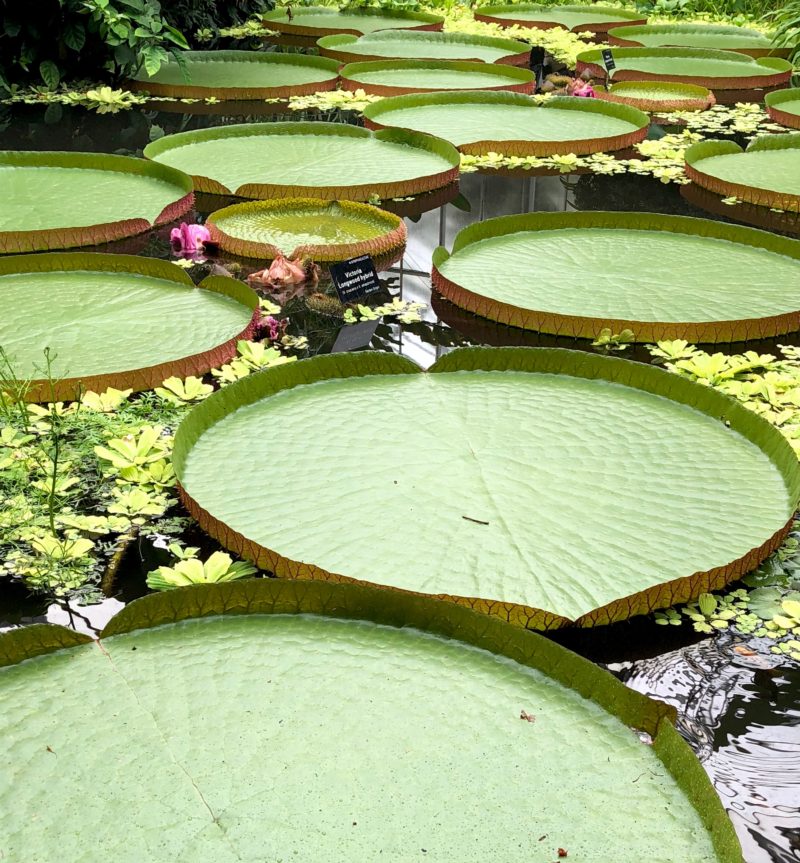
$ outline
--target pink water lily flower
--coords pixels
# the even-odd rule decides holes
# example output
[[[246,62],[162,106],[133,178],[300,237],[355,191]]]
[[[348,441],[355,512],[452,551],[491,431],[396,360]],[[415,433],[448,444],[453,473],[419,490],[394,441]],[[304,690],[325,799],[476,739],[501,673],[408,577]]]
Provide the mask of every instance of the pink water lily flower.
[[[567,85],[567,91],[570,96],[594,98],[597,97],[590,81],[584,81],[580,79],[576,79]]]
[[[186,256],[192,256],[200,254],[205,250],[205,244],[210,242],[211,238],[209,230],[204,225],[181,223],[180,227],[171,229],[170,238],[171,244],[174,252]]]
[[[278,319],[272,316],[266,316],[261,319],[260,326],[263,330],[266,330],[267,339],[271,342],[277,341],[285,334],[288,324],[288,319]]]
[[[267,269],[253,273],[247,278],[251,285],[266,287],[282,287],[303,284],[307,278],[306,270],[302,261],[298,259],[291,261],[280,253]]]

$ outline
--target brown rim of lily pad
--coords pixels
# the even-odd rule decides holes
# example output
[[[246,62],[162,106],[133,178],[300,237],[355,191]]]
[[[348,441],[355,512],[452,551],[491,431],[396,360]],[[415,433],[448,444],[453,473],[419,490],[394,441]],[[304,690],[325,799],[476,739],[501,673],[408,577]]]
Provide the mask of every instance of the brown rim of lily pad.
[[[176,200],[166,205],[152,224],[147,218],[134,218],[85,226],[16,231],[0,231],[0,254],[13,254],[73,248],[109,242],[137,235],[155,226],[171,223],[192,208],[194,198],[191,178],[181,171],[165,165],[157,165],[142,159],[120,155],[51,151],[0,151],[0,166],[29,167],[48,167],[103,170],[151,176],[173,184],[176,189]]]
[[[800,129],[800,112],[789,112],[781,109],[780,106],[784,102],[795,101],[800,105],[800,88],[789,88],[773,91],[765,96],[766,111],[770,118],[774,121],[789,128]]]
[[[683,56],[730,61],[737,59],[752,61],[758,74],[742,76],[685,75],[678,73],[650,73],[637,70],[618,68],[613,70],[613,81],[665,81],[702,86],[715,91],[735,90],[740,91],[751,91],[780,86],[789,81],[792,73],[792,66],[788,61],[775,57],[752,58],[733,51],[719,51],[710,49],[654,48],[621,48],[627,57],[647,56],[670,57],[678,58]],[[578,75],[587,72],[599,80],[605,80],[608,73],[602,61],[599,48],[578,54],[576,69]]]
[[[352,36],[337,34],[319,39],[316,44],[322,56],[331,58],[344,65],[366,62],[374,62],[385,61],[393,58],[378,54],[374,55],[347,51],[347,46],[356,41]],[[482,37],[449,32],[441,35],[451,37],[453,41],[462,41],[468,38],[480,40],[487,45],[495,44],[498,48],[503,47],[510,52],[491,62],[495,64],[528,67],[530,58],[531,48],[527,43],[498,37]],[[439,61],[443,59],[432,51],[430,57],[398,58],[393,59],[411,59]],[[486,62],[477,57],[458,58],[458,62]]]
[[[152,389],[171,376],[183,378],[194,375],[200,376],[236,357],[238,340],[251,340],[257,331],[261,316],[256,293],[239,280],[215,275],[208,276],[196,285],[186,272],[166,260],[130,255],[118,255],[90,252],[58,252],[58,253],[16,256],[0,259],[0,276],[12,274],[60,271],[126,272],[158,278],[191,288],[195,287],[224,295],[251,309],[251,319],[244,329],[223,343],[199,353],[147,367],[73,378],[63,378],[53,381],[42,379],[25,380],[25,400],[31,402],[48,402],[74,400],[87,391],[102,392],[108,388],[131,389],[137,392]]]
[[[611,28],[621,26],[624,22],[625,26],[643,25],[647,24],[647,18],[630,13],[631,17],[620,21],[618,17],[612,21],[599,21],[582,23],[570,28],[563,24],[555,21],[543,20],[537,21],[522,18],[516,19],[506,15],[500,16],[496,14],[502,10],[506,10],[511,13],[517,8],[529,8],[538,4],[515,4],[511,5],[479,7],[474,14],[475,20],[504,27],[510,27],[515,26],[534,29],[562,29],[577,33],[586,31],[605,36]],[[587,10],[616,15],[631,11],[618,7],[607,7],[593,4],[584,6]],[[557,11],[558,6],[551,7],[541,6],[542,12]],[[575,8],[571,4],[569,8]]]
[[[649,113],[667,113],[675,111],[705,111],[717,103],[713,93],[707,88],[695,85],[663,83],[664,88],[684,94],[670,99],[645,98],[625,95],[626,90],[630,89],[651,87],[655,90],[661,86],[661,82],[645,81],[627,81],[612,84],[607,91],[599,87],[595,92],[596,97],[603,100],[627,105]]]
[[[676,339],[705,344],[763,339],[797,331],[800,327],[800,300],[796,311],[754,319],[696,322],[663,322],[570,315],[523,308],[478,294],[450,280],[438,269],[451,255],[443,246],[434,250],[431,277],[432,287],[453,304],[472,313],[501,324],[562,337],[594,339],[605,327],[616,333],[629,329],[639,343]],[[592,228],[651,230],[715,238],[759,248],[800,260],[800,242],[747,228],[693,217],[654,214],[593,211],[563,213],[534,213],[496,218],[464,228],[455,238],[452,254],[473,243],[491,237],[527,231]]]
[[[480,156],[495,153],[510,156],[530,156],[543,157],[568,154],[585,155],[600,152],[612,152],[629,148],[647,137],[651,119],[642,112],[629,106],[574,97],[553,97],[541,103],[524,94],[495,91],[449,91],[386,98],[368,105],[363,112],[365,128],[380,130],[396,128],[390,125],[383,125],[378,118],[384,113],[407,108],[437,104],[474,104],[479,111],[481,104],[502,104],[528,106],[533,110],[571,110],[605,114],[627,122],[636,127],[632,132],[604,137],[561,141],[498,140],[489,139],[460,145],[457,149],[463,154]]]
[[[237,204],[213,212],[206,221],[212,240],[222,248],[236,255],[249,258],[273,259],[282,254],[291,259],[301,258],[321,263],[344,261],[357,256],[367,254],[374,258],[392,257],[405,246],[407,232],[404,222],[400,217],[368,204],[346,201],[333,202],[325,199],[298,198],[267,201],[255,201]],[[226,233],[217,223],[229,217],[266,214],[278,211],[300,211],[336,206],[345,214],[372,219],[376,224],[381,223],[386,230],[380,235],[362,241],[339,244],[299,245],[293,250],[283,250],[269,243],[243,239]]]
[[[723,155],[731,155],[770,150],[797,150],[800,163],[800,135],[789,133],[760,136],[751,141],[746,150],[734,142],[715,140],[701,141],[692,145],[686,150],[684,171],[687,177],[699,186],[724,197],[734,197],[754,205],[796,212],[800,211],[800,194],[771,190],[725,180],[703,171],[697,164],[707,158]]]
[[[631,38],[634,34],[630,32],[629,28],[647,27],[647,32],[670,30],[674,26],[680,30],[691,25],[674,24],[652,25],[645,24],[641,25],[632,23],[614,25],[607,33],[607,42],[612,47],[646,47],[644,43]],[[768,57],[789,58],[791,54],[791,49],[776,47],[765,44],[764,47],[725,47],[714,50],[725,50],[747,55],[753,58]],[[695,28],[699,31],[708,29],[717,31],[721,29],[735,31],[743,28],[733,27],[729,28],[725,25],[704,24],[698,23]],[[681,47],[681,44],[668,45],[664,44],[658,47]],[[770,37],[765,37],[767,41]]]
[[[452,144],[434,136],[402,129],[387,129],[375,132],[365,128],[342,123],[314,122],[299,121],[220,126],[169,135],[148,144],[144,150],[144,156],[155,161],[160,154],[176,146],[218,138],[254,135],[294,135],[306,134],[363,137],[373,136],[377,140],[419,148],[434,153],[450,164],[448,169],[434,174],[393,182],[331,186],[290,186],[271,183],[245,183],[231,190],[215,179],[199,175],[191,175],[195,191],[210,194],[267,200],[277,198],[319,197],[328,200],[344,200],[367,201],[375,195],[385,198],[414,196],[447,186],[459,180],[460,158]]]
[[[378,588],[280,581],[272,579],[246,579],[228,583],[192,585],[176,590],[148,595],[128,604],[107,623],[95,644],[112,637],[189,620],[226,615],[268,614],[310,615],[370,623],[395,628],[410,627],[434,636],[466,644],[540,672],[543,676],[583,697],[626,726],[647,734],[657,757],[698,814],[711,839],[718,863],[742,863],[741,847],[731,821],[705,770],[675,727],[677,716],[675,708],[630,689],[608,672],[552,640],[460,607],[423,597],[390,595]],[[7,667],[37,657],[93,643],[91,637],[56,624],[33,624],[0,634],[0,667]]]
[[[225,101],[247,100],[284,99],[333,90],[338,86],[338,64],[324,57],[295,54],[287,54],[237,50],[222,50],[218,51],[197,51],[185,52],[193,57],[183,58],[184,62],[200,63],[208,60],[260,64],[267,68],[271,65],[301,66],[318,69],[322,72],[330,73],[328,77],[319,81],[293,85],[256,87],[196,86],[189,82],[177,84],[163,83],[141,79],[128,79],[124,85],[132,91],[145,93],[153,96],[179,99],[184,98],[195,98],[200,99],[213,98]]]
[[[420,87],[379,84],[361,81],[356,77],[349,77],[365,73],[404,69],[411,71],[416,70],[423,74],[426,69],[445,70],[456,72],[471,72],[496,75],[498,83],[492,86],[484,86],[482,90],[516,92],[531,95],[535,90],[535,76],[530,70],[515,66],[467,61],[402,60],[391,61],[372,61],[348,64],[341,68],[340,73],[343,88],[353,91],[360,89],[369,95],[374,95],[386,97],[418,93],[439,92],[446,88],[436,87]]]
[[[294,7],[292,21],[284,21],[278,20],[285,16],[285,11],[288,6],[278,7],[262,15],[261,20],[265,29],[276,31],[283,36],[293,36],[308,39],[316,39],[326,35],[363,35],[365,31],[355,29],[328,27],[314,27],[297,23],[305,17],[319,11],[329,14],[341,11],[336,7]],[[369,17],[386,17],[395,19],[405,19],[409,22],[408,26],[383,29],[399,29],[419,31],[441,31],[443,27],[444,17],[430,13],[378,8],[358,8],[351,10],[347,10],[347,14]]]
[[[800,238],[800,212],[776,211],[744,201],[740,201],[734,204],[725,204],[721,196],[694,183],[680,185],[680,196],[693,206],[724,218],[770,231],[779,231]]]
[[[667,581],[612,601],[573,620],[541,608],[471,596],[428,594],[350,577],[312,564],[287,558],[236,531],[204,509],[183,487],[181,480],[189,451],[202,434],[228,413],[282,391],[324,380],[375,375],[431,374],[471,370],[537,372],[611,381],[670,398],[723,422],[764,451],[785,479],[792,502],[800,498],[800,465],[788,441],[775,427],[727,395],[650,365],[561,348],[503,348],[461,347],[437,360],[426,372],[407,359],[393,354],[366,352],[323,355],[270,369],[266,374],[251,376],[226,387],[198,405],[181,423],[175,437],[173,458],[180,501],[206,532],[229,550],[280,578],[373,586],[393,593],[434,598],[462,605],[522,627],[544,631],[570,626],[589,627],[612,623],[695,599],[702,593],[720,589],[754,569],[781,545],[794,523],[794,514],[760,545],[726,564]]]

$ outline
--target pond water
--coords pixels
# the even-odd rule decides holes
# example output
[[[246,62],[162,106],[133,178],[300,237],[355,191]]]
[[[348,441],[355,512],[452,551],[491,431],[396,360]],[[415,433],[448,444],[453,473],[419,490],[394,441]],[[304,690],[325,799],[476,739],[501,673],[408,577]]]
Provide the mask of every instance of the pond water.
[[[775,657],[741,655],[729,634],[706,640],[682,627],[660,627],[642,618],[607,628],[559,633],[556,639],[606,667],[632,688],[675,705],[679,714],[679,730],[697,752],[735,823],[748,863],[789,863],[800,860],[800,668],[780,665]],[[309,313],[300,296],[277,298],[290,318],[290,334],[308,336],[310,354],[362,347],[399,353],[426,367],[455,346],[470,344],[509,345],[554,345],[592,350],[586,341],[542,336],[479,319],[430,293],[431,252],[440,244],[450,247],[457,232],[468,224],[496,216],[534,211],[619,210],[680,214],[719,219],[724,216],[699,207],[715,204],[692,191],[637,175],[498,176],[473,173],[462,176],[459,189],[428,197],[418,209],[426,210],[406,219],[409,235],[404,259],[380,275],[387,293],[427,305],[421,322],[406,325],[372,322],[343,329],[341,321]],[[0,115],[0,149],[105,151],[139,156],[146,143],[162,134],[222,124],[273,119],[339,119],[353,122],[349,116],[282,115],[270,109],[268,117],[138,110],[108,116],[54,105],[48,108],[17,108]],[[105,603],[80,608],[40,602],[15,585],[0,587],[0,628],[47,620],[95,634],[124,603],[146,592],[145,572],[168,561],[164,542],[141,539],[129,545]],[[169,226],[102,249],[170,259]],[[800,344],[797,334],[763,342],[717,346],[724,352],[775,349],[775,344]],[[199,195],[195,212],[185,218],[201,220],[230,201]],[[221,254],[215,262],[245,274],[264,265]],[[784,219],[769,226],[789,235],[800,235],[798,223]],[[192,530],[189,543],[213,550],[213,542]],[[643,347],[625,351],[624,356],[645,361],[650,357]],[[764,216],[744,209],[736,214],[744,223]]]

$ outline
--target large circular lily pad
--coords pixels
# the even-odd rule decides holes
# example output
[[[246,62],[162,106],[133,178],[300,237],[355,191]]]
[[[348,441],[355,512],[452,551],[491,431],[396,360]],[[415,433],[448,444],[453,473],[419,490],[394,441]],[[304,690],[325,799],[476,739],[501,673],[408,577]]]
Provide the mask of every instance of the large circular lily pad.
[[[5,350],[18,380],[31,380],[27,398],[36,401],[73,398],[79,389],[101,391],[110,386],[140,390],[158,386],[166,377],[202,374],[235,356],[237,340],[251,337],[259,317],[256,295],[238,280],[216,276],[208,277],[197,288],[187,274],[167,261],[133,256],[90,253],[56,253],[0,259],[0,346]],[[52,387],[46,377],[45,348],[50,348]]]
[[[69,248],[116,240],[144,232],[154,225],[168,223],[186,212],[193,204],[191,178],[176,169],[125,156],[85,153],[5,151],[0,154],[0,254]]]
[[[279,253],[291,258],[306,258],[319,262],[343,261],[366,253],[374,257],[386,256],[402,249],[406,240],[406,228],[400,217],[366,204],[346,201],[334,202],[317,199],[292,199],[272,201],[260,201],[237,204],[214,212],[206,222],[213,240],[223,248],[242,256],[256,258],[275,258]]]
[[[600,5],[559,5],[551,6],[525,3],[478,7],[475,14],[477,20],[506,27],[517,26],[542,29],[559,28],[575,31],[589,31],[604,35],[610,28],[623,24],[646,24],[647,19],[637,12],[618,7],[608,7]]]
[[[464,93],[439,93],[402,96],[383,99],[368,106],[363,112],[367,123],[372,128],[397,127],[435,135],[450,141],[464,153],[481,155],[490,152],[519,155],[583,154],[624,149],[646,137],[650,121],[647,115],[633,108],[591,99],[572,97],[557,97],[540,104],[525,94],[471,91]]]
[[[325,35],[346,34],[358,35],[381,30],[412,30],[435,31],[441,30],[444,20],[442,16],[427,13],[371,8],[338,9],[329,7],[315,6],[294,6],[279,6],[261,17],[265,27],[284,35],[317,39]]]
[[[630,863],[657,859],[665,846],[686,863],[741,863],[733,827],[700,764],[674,728],[674,710],[632,691],[606,672],[544,638],[454,606],[360,587],[260,581],[198,586],[135,601],[112,620],[97,643],[62,627],[39,625],[0,635],[3,755],[0,826],[6,857],[52,863],[85,859],[85,850],[118,863],[237,863],[270,860],[413,860],[513,863],[522,858],[556,861],[559,847],[577,859]],[[89,736],[85,731],[86,715],[102,718]]]
[[[758,30],[730,25],[694,23],[686,24],[671,23],[653,25],[613,27],[608,34],[611,46],[640,47],[677,47],[728,50],[746,54],[753,57],[772,55],[777,56],[787,56],[788,50],[774,47],[769,36]]]
[[[365,201],[375,194],[381,197],[403,197],[442,187],[458,179],[459,155],[451,145],[430,136],[402,130],[388,130],[377,133],[346,124],[314,122],[288,122],[282,123],[242,124],[174,134],[151,143],[144,150],[145,156],[167,165],[178,167],[190,174],[198,191],[254,198],[297,197],[302,196]]]
[[[706,110],[716,103],[714,95],[709,89],[695,85],[652,81],[623,81],[609,86],[608,89],[598,88],[595,95],[604,100],[628,105],[649,113],[680,111],[695,111]]]
[[[800,135],[792,134],[766,135],[754,139],[744,152],[734,141],[701,141],[686,150],[686,175],[700,186],[718,194],[737,197],[743,201],[763,206],[800,212]]]
[[[173,457],[183,502],[200,524],[227,547],[282,577],[378,582],[386,588],[437,595],[537,629],[606,623],[690,599],[748,572],[782,541],[791,522],[800,489],[800,465],[781,432],[730,398],[659,369],[626,361],[565,350],[476,348],[456,350],[436,362],[428,374],[400,356],[369,352],[315,357],[228,386],[195,409],[178,429]],[[292,507],[275,507],[274,488],[292,489]],[[253,464],[270,464],[269,488]],[[281,441],[281,457],[274,459],[275,441]]]
[[[800,129],[800,88],[792,88],[773,92],[766,95],[765,100],[767,113],[774,121],[791,128]]]
[[[454,304],[494,321],[551,334],[594,339],[606,326],[616,333],[629,328],[638,342],[680,338],[693,342],[734,341],[767,337],[800,330],[800,299],[795,288],[800,282],[800,242],[749,229],[694,218],[634,213],[575,212],[533,214],[495,218],[463,229],[455,239],[451,256],[441,247],[434,252],[433,286]],[[659,262],[655,269],[645,265],[648,260]]]
[[[527,66],[530,54],[530,45],[523,42],[501,38],[478,36],[460,33],[442,33],[399,31],[383,31],[360,36],[344,35],[327,36],[318,40],[317,44],[321,54],[346,64],[370,60],[397,59],[452,60],[472,61]]]
[[[535,76],[531,70],[502,64],[460,61],[396,60],[347,64],[341,70],[342,86],[353,90],[362,89],[369,94],[387,96],[426,92],[457,90],[505,90],[531,94],[535,89]]]
[[[286,54],[236,50],[216,51],[186,51],[179,62],[173,59],[163,63],[155,74],[150,76],[143,72],[127,84],[131,89],[144,91],[152,95],[177,98],[204,98],[213,97],[225,100],[269,99],[303,95],[335,89],[338,81],[338,65],[327,58],[297,54]]]
[[[716,91],[729,90],[745,91],[780,86],[788,82],[793,68],[788,61],[774,57],[754,58],[732,51],[692,48],[665,48],[615,48],[612,53],[616,67],[613,71],[613,81],[640,80],[669,81],[704,86]],[[602,60],[601,49],[593,49],[579,54],[577,58],[577,73],[588,70],[594,77],[605,78],[607,74]]]

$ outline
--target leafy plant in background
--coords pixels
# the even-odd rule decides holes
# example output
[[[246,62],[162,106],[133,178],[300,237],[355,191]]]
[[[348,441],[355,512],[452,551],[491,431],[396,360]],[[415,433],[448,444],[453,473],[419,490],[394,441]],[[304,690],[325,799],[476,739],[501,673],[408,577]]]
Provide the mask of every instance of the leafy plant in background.
[[[148,574],[147,583],[152,590],[166,590],[187,585],[228,582],[255,574],[258,570],[249,563],[241,561],[234,562],[228,553],[216,551],[204,563],[193,555],[187,556],[178,544],[172,544],[168,547],[175,553],[176,547],[181,558],[172,566],[162,566]],[[190,549],[196,554],[199,549]]]
[[[796,61],[800,55],[800,0],[787,0],[776,4],[775,10],[768,17],[771,25],[775,26],[775,44],[781,47],[787,47],[792,49],[791,59]]]

